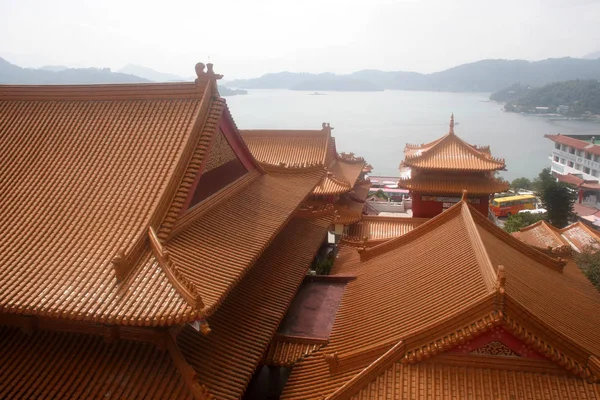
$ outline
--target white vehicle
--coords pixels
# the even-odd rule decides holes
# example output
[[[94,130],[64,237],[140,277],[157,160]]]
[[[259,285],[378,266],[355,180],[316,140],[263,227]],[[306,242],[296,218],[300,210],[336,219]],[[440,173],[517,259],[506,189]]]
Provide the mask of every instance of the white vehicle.
[[[520,213],[525,213],[538,214],[542,214],[547,212],[547,210],[542,208],[537,208],[539,209],[531,209],[521,210],[517,212]]]

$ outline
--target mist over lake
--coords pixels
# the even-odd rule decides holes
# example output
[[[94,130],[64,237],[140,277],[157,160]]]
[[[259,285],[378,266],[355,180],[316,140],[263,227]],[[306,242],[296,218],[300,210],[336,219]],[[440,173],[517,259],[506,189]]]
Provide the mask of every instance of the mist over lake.
[[[542,169],[550,164],[548,157],[553,143],[544,138],[544,134],[592,134],[597,132],[600,139],[600,124],[583,121],[553,121],[538,117],[503,112],[501,103],[489,102],[489,93],[459,93],[404,91],[387,90],[382,92],[319,92],[327,95],[310,95],[311,92],[284,90],[264,90],[252,89],[248,95],[227,97],[228,102],[239,129],[320,129],[322,122],[330,122],[336,139],[338,152],[353,152],[365,158],[374,168],[373,175],[397,175],[398,166],[403,158],[403,150],[406,143],[420,144],[434,140],[447,133],[450,114],[454,112],[457,125],[454,130],[461,138],[473,144],[491,146],[492,155],[506,159],[507,170],[500,175],[509,180],[522,176],[534,178]]]

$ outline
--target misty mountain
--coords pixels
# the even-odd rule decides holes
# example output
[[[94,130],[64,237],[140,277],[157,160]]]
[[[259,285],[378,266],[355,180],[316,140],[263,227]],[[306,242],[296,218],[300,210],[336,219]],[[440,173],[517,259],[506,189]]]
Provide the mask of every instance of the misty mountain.
[[[173,74],[160,72],[150,68],[142,66],[132,64],[128,64],[117,72],[125,74],[133,75],[155,82],[180,82],[194,80],[191,78],[184,78],[180,76]]]
[[[352,76],[340,76],[329,73],[322,73],[308,78],[289,88],[292,90],[315,90],[338,91],[380,91],[384,89],[380,87],[368,80]]]
[[[423,74],[412,72],[394,71],[365,70],[346,75],[295,73],[286,72],[266,74],[259,78],[229,81],[228,86],[243,88],[270,89],[277,88],[296,89],[305,87],[309,90],[351,90],[349,86],[336,89],[327,89],[331,86],[330,81],[345,78],[359,79],[370,82],[375,88],[387,89],[464,92],[493,92],[509,86],[517,82],[538,86],[552,82],[579,79],[600,79],[600,60],[564,58],[532,62],[521,60],[486,60],[465,64],[432,74]],[[319,80],[321,75],[329,76],[330,80]]]
[[[63,71],[69,69],[68,67],[59,65],[46,65],[41,67],[38,69],[44,70],[58,72]]]
[[[588,54],[582,57],[584,59],[596,59],[600,58],[600,51],[596,51]]]
[[[132,75],[112,72],[109,68],[97,69],[99,68],[69,68],[62,70],[37,69],[23,68],[10,63],[0,57],[0,84],[90,84],[113,83],[131,83],[148,82],[148,80]]]

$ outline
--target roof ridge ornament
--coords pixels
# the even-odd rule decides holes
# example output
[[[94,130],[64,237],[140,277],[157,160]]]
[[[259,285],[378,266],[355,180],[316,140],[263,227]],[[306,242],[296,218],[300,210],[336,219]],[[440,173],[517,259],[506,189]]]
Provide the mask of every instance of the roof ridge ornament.
[[[449,127],[449,134],[454,134],[454,125],[455,127],[454,118],[454,114],[452,113],[451,115]]]
[[[213,69],[214,64],[210,63],[205,64],[199,61],[195,66],[195,70],[197,77],[195,81],[197,83],[208,79],[217,80],[222,79],[223,75],[215,73]],[[206,67],[206,72],[205,70]]]

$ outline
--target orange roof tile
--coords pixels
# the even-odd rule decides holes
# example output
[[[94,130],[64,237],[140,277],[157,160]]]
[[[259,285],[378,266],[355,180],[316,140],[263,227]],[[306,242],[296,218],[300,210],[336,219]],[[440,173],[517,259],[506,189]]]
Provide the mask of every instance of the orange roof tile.
[[[350,395],[346,388],[361,389],[395,362],[414,363],[451,348],[462,338],[476,336],[497,324],[501,324],[523,340],[533,337],[532,347],[554,361],[567,360],[568,368],[582,377],[594,372],[595,379],[600,379],[600,371],[586,360],[600,355],[600,317],[596,311],[600,305],[600,295],[590,283],[574,277],[581,271],[571,269],[563,271],[564,264],[537,251],[510,236],[464,202],[460,203],[404,235],[358,253],[349,248],[342,250],[331,273],[340,275],[355,274],[356,280],[349,282],[341,302],[328,345],[295,365],[281,398],[339,398],[333,393],[339,390]]]
[[[72,333],[35,331],[30,336],[14,328],[0,327],[0,398],[7,399],[43,398],[54,399],[79,398],[96,399],[102,398],[194,399],[180,373],[172,361],[169,352],[159,350],[154,344],[126,341],[122,340],[109,344],[100,336],[76,334]]]
[[[264,361],[266,365],[281,367],[290,367],[299,361],[325,346],[328,340],[321,339],[294,337],[276,334],[268,348],[267,354]]]
[[[450,180],[446,176],[438,175],[419,175],[411,178],[403,179],[399,179],[398,186],[416,192],[439,194],[459,194],[466,190],[469,195],[479,195],[503,192],[509,189],[509,184],[505,182],[501,182],[492,178],[473,176],[456,177]]]
[[[334,220],[334,224],[348,225],[359,221],[362,217],[365,203],[355,201],[349,198],[345,197],[334,204],[335,210],[337,214]]]
[[[557,398],[584,399],[600,399],[600,385],[588,383],[584,380],[554,369],[549,370],[546,365],[527,368],[522,366],[520,371],[514,364],[525,362],[512,359],[507,360],[496,357],[452,357],[440,356],[434,360],[413,365],[396,362],[374,379],[367,383],[354,394],[352,400],[363,400],[376,398],[411,399],[421,398],[434,399],[464,399],[468,398],[485,399],[548,399],[553,397],[550,392]]]
[[[192,221],[183,231],[169,241],[166,247],[177,270],[190,282],[194,285],[204,304],[203,314],[208,315],[213,313],[231,290],[242,278],[287,222],[293,213],[323,176],[323,171],[319,169],[304,172],[301,168],[299,172],[261,175],[242,190],[216,203],[209,211],[198,216],[196,221]]]
[[[549,224],[544,221],[540,221],[536,223],[521,229],[517,235],[513,234],[518,239],[532,246],[542,249],[550,248],[555,249],[567,246],[577,252],[581,252],[590,247],[595,250],[600,249],[600,239],[596,233],[579,221],[562,229],[558,229]]]
[[[0,159],[0,192],[6,193],[0,212],[5,238],[0,245],[0,311],[6,313],[22,313],[53,317],[94,320],[104,323],[111,319],[124,323],[153,324],[154,312],[182,315],[190,308],[169,283],[164,273],[143,255],[147,229],[150,224],[159,224],[177,187],[170,182],[184,169],[187,162],[183,154],[193,149],[202,123],[197,118],[211,106],[206,99],[211,89],[207,82],[200,83],[26,87],[0,86],[0,143],[3,149]],[[135,270],[121,285],[117,285],[112,262],[119,250],[138,249],[141,259]],[[169,299],[168,308],[155,303],[160,299]],[[142,291],[145,299],[139,302]]]
[[[240,398],[265,352],[299,286],[304,278],[318,249],[321,245],[332,217],[328,217],[314,220],[301,218],[294,219],[287,225],[262,255],[251,270],[232,291],[218,311],[207,320],[211,328],[211,333],[205,336],[187,326],[178,338],[178,343],[188,362],[198,374],[200,381],[208,387],[211,393],[221,399]]]
[[[407,145],[405,152],[405,159],[403,164],[409,167],[436,170],[473,171],[488,171],[501,170],[505,168],[505,162],[501,159],[492,158],[489,152],[489,148],[483,147],[481,149],[467,143],[454,134],[453,120],[451,120],[451,125],[449,133],[441,138],[426,145],[419,146]]]
[[[344,242],[359,245],[363,245],[366,236],[368,246],[373,246],[390,239],[404,235],[428,220],[425,218],[404,218],[377,216],[363,216],[361,221],[348,227],[348,231],[343,237]]]
[[[355,184],[353,190],[348,194],[352,199],[359,202],[365,202],[369,194],[369,191],[371,187],[371,182],[368,180],[364,181],[360,181]]]
[[[324,178],[320,185],[315,188],[314,194],[321,195],[335,195],[349,192],[355,184],[365,165],[364,159],[357,158],[352,154],[337,154],[334,140],[331,136],[331,128],[324,124],[323,130],[310,130],[306,131],[298,130],[245,130],[239,131],[248,147],[256,159],[262,163],[273,165],[286,165],[295,167],[300,166],[320,164],[327,168],[330,173]]]

